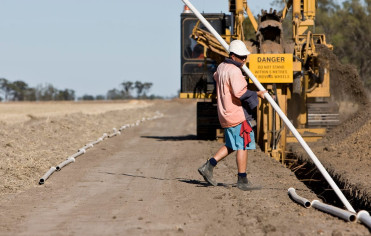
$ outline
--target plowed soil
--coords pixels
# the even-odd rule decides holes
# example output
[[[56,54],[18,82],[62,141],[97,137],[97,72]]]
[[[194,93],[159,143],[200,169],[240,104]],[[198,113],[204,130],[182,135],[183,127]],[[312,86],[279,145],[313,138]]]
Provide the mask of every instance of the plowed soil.
[[[259,150],[249,152],[248,177],[251,182],[263,189],[244,192],[234,187],[237,180],[235,158],[233,154],[218,164],[214,174],[219,186],[214,187],[207,185],[197,171],[198,167],[211,157],[221,144],[214,141],[201,141],[196,139],[196,101],[163,101],[137,102],[135,107],[126,107],[124,102],[120,110],[113,110],[98,114],[87,114],[83,112],[52,116],[40,116],[31,113],[30,120],[19,123],[2,123],[0,144],[2,148],[0,172],[2,177],[0,207],[0,235],[367,235],[371,232],[364,226],[358,223],[349,223],[311,208],[307,209],[293,202],[287,195],[287,188],[294,187],[298,194],[310,200],[319,198],[298,179],[294,173]],[[124,130],[120,135],[107,139],[96,145],[81,156],[77,157],[75,162],[52,174],[43,185],[38,185],[38,180],[51,166],[55,166],[86,144],[123,125],[134,123],[144,117],[152,117],[159,113],[164,114],[162,118],[142,122],[138,125]],[[370,132],[364,134],[363,124],[349,137],[365,135],[365,143],[369,143]],[[349,163],[359,162],[358,158],[347,158],[348,162],[338,163],[340,169],[350,171]],[[370,172],[370,166],[361,166],[359,171]],[[361,147],[349,144],[350,151]],[[365,152],[370,150],[363,146]]]
[[[361,81],[355,68],[348,65],[342,65],[337,59],[335,55],[323,48],[323,57],[330,62],[331,74],[331,87],[332,99],[340,105],[340,112],[341,124],[328,132],[324,138],[320,141],[315,143],[309,144],[319,159],[341,187],[345,195],[350,199],[355,208],[371,211],[371,140],[371,108],[370,99]],[[294,154],[304,162],[312,162],[302,148],[297,145],[292,147]],[[326,191],[332,191],[327,189]]]

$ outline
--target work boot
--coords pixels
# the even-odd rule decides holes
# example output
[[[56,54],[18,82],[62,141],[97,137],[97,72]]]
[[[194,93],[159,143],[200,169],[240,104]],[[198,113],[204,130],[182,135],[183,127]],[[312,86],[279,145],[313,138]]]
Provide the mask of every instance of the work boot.
[[[210,164],[209,159],[205,164],[198,169],[198,171],[208,183],[214,186],[217,186],[217,182],[213,179],[213,170],[214,166]]]
[[[237,187],[242,190],[245,191],[250,190],[250,186],[251,187],[248,180],[246,176],[244,177],[238,176]]]

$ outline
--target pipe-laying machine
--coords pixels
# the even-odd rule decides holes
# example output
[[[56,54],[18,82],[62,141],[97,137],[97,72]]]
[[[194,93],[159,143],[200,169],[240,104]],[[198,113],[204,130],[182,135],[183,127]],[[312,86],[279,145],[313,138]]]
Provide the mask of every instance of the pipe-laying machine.
[[[233,40],[238,39],[244,41],[248,49],[251,53],[246,60],[247,65],[251,71],[276,100],[280,107],[307,142],[317,141],[323,136],[327,129],[338,123],[337,105],[330,101],[330,73],[329,62],[319,55],[322,48],[332,50],[332,45],[326,43],[326,35],[313,33],[316,9],[316,0],[289,0],[282,11],[262,10],[261,14],[255,18],[249,8],[246,0],[229,0],[229,8],[230,14],[218,13],[204,13],[203,15],[223,38],[229,43]],[[217,117],[215,86],[213,75],[219,63],[229,54],[216,39],[185,6],[184,11],[181,15],[181,85],[180,98],[187,98],[200,99],[197,103],[197,136],[201,139],[209,139],[222,138],[223,133]],[[286,144],[296,140],[267,101],[261,99],[256,111],[257,131],[257,141],[262,150],[283,163],[286,155]],[[284,26],[283,21],[288,15],[292,15],[292,36],[289,40],[284,38]],[[251,25],[250,31],[255,32],[255,37],[251,39],[246,37],[247,22]],[[248,88],[252,90],[256,89],[253,83],[249,83]]]

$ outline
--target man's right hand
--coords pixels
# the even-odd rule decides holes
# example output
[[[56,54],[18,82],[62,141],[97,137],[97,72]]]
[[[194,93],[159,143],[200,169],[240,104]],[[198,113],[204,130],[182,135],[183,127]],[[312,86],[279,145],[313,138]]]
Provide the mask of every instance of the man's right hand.
[[[258,98],[259,97],[263,99],[265,98],[264,95],[264,94],[268,92],[265,90],[263,91],[257,91]]]

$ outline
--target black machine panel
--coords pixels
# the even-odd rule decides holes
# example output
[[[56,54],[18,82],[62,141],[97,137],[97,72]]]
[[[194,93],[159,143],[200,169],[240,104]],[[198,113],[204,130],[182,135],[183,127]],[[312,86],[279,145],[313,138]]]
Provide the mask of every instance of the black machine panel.
[[[203,46],[197,43],[195,39],[191,38],[192,30],[199,20],[191,13],[182,13],[181,16],[181,93],[210,93],[214,91],[214,85],[213,74],[216,70],[217,66],[216,62],[210,59],[206,59],[206,63],[205,65],[204,50]],[[230,26],[229,16],[221,13],[222,14],[203,14],[203,15],[219,34],[225,34],[225,29]],[[200,25],[200,29],[208,30],[201,23]]]

